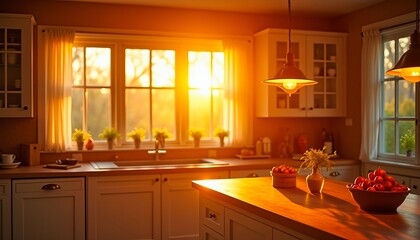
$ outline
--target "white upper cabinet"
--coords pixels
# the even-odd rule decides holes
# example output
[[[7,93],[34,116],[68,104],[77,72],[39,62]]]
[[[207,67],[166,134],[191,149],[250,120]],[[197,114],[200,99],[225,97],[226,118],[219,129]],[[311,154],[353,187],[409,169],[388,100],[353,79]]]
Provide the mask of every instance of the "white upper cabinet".
[[[33,117],[33,100],[32,71],[33,31],[33,27],[35,23],[34,19],[32,15],[16,14],[0,14],[0,117]]]
[[[315,79],[319,84],[302,88],[296,93],[290,96],[279,88],[261,83],[265,79],[272,78],[283,65],[286,61],[286,55],[288,51],[288,30],[272,29],[266,29],[254,35],[255,41],[255,52],[256,106],[256,117],[336,117],[345,116],[346,112],[345,95],[345,88],[346,78],[345,67],[346,33],[336,33],[292,30],[290,49],[294,56],[295,65],[309,78]]]

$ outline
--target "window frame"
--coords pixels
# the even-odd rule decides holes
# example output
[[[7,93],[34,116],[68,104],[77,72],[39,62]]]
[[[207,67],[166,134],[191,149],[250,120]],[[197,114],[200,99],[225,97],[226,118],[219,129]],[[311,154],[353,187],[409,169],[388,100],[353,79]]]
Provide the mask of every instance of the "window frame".
[[[216,39],[207,39],[191,38],[132,35],[80,33],[76,33],[74,46],[93,47],[108,46],[112,46],[111,53],[111,104],[112,108],[111,113],[111,125],[119,130],[121,138],[116,140],[117,148],[132,148],[132,142],[125,137],[127,133],[131,129],[126,129],[125,122],[125,48],[139,49],[160,50],[175,50],[175,113],[175,125],[177,132],[173,141],[167,141],[167,145],[171,147],[184,147],[192,145],[193,141],[189,139],[188,130],[188,108],[182,106],[188,106],[188,81],[181,81],[179,80],[188,76],[188,60],[188,51],[223,52],[222,40]],[[202,139],[201,145],[206,146],[218,146],[218,140],[214,138]],[[153,142],[151,138],[143,142],[146,147],[153,147]],[[101,148],[106,146],[105,141],[95,141],[95,144]],[[72,141],[72,149],[75,149],[75,143]]]
[[[387,29],[383,29],[381,32],[381,53],[379,57],[380,67],[379,77],[380,85],[380,99],[379,103],[380,111],[380,115],[378,121],[379,129],[377,158],[393,164],[410,164],[419,165],[419,151],[420,149],[419,138],[418,117],[420,113],[420,104],[417,103],[420,98],[420,85],[415,83],[415,114],[414,118],[410,117],[401,117],[397,116],[398,110],[400,81],[407,81],[398,76],[389,76],[385,78],[386,74],[384,64],[384,44],[386,41],[395,40],[396,47],[398,43],[398,39],[409,36],[415,28],[415,24],[410,23],[400,25]],[[403,121],[414,121],[415,127],[415,150],[414,148],[415,156],[413,157],[407,157],[399,154],[399,145],[400,140],[397,136],[401,136],[398,131],[398,122]],[[386,120],[394,121],[395,130],[394,131],[396,149],[394,154],[388,154],[384,152],[384,147],[383,142],[384,138],[383,123]],[[385,117],[384,112],[384,90],[385,82],[394,82],[394,94],[395,98],[394,107],[395,115],[392,117]],[[397,52],[396,53],[395,65],[398,62],[399,56],[403,55]],[[395,51],[398,51],[397,46]]]

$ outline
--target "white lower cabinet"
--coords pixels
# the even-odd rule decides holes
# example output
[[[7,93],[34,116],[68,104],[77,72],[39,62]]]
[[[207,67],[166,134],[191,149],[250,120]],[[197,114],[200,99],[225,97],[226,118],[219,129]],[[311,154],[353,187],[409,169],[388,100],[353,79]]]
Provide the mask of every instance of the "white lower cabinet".
[[[331,170],[327,171],[324,168],[321,174],[325,177],[348,182],[353,182],[356,177],[360,175],[360,169],[359,165],[349,165],[347,166],[333,166]],[[298,175],[303,175],[305,176],[309,174],[311,170],[307,169],[301,169],[301,170]]]
[[[218,171],[214,172],[194,173],[162,174],[162,184],[161,188],[162,192],[162,239],[170,239],[197,240],[199,237],[199,192],[195,189],[192,188],[192,180],[229,178],[229,173],[226,171]]]
[[[1,179],[0,182],[0,239],[3,240],[10,240],[11,238],[11,210],[10,205],[11,207],[11,180],[9,179]]]
[[[69,239],[85,239],[85,185],[84,178],[42,178],[40,179],[32,179],[12,180],[13,220],[13,239],[17,240],[26,239],[40,239],[44,240]]]
[[[155,239],[157,240],[161,238],[160,231],[160,174],[153,175],[139,175],[117,176],[88,177],[87,182],[87,238],[93,240],[137,239]]]
[[[230,170],[230,178],[237,178],[254,177],[261,177],[270,176],[270,173],[271,169],[267,169],[263,168],[264,169],[252,169],[234,170]]]
[[[192,180],[224,178],[228,178],[228,171],[216,171],[214,172],[141,175],[119,176],[88,177],[87,216],[87,233],[88,239],[103,240],[112,239],[162,239],[167,240],[171,239],[194,240],[199,239],[199,196],[198,191],[192,188]]]
[[[282,226],[256,216],[236,207],[214,199],[210,199],[204,196],[200,196],[200,240],[286,240],[309,239],[313,238],[301,234]]]

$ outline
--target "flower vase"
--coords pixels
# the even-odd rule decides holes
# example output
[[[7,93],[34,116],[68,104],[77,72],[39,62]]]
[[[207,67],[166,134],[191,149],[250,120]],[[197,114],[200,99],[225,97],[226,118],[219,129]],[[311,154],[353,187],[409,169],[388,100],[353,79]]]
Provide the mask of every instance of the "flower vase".
[[[113,149],[114,139],[107,139],[108,149],[111,150]]]
[[[220,147],[224,147],[224,137],[220,136],[222,137],[219,137],[220,143]]]
[[[77,144],[77,150],[79,151],[83,150],[84,142],[82,141],[78,141]]]
[[[311,174],[309,174],[306,178],[306,182],[309,190],[313,193],[321,193],[324,185],[324,177],[320,174],[320,170],[318,167],[314,167],[312,170]]]
[[[200,138],[194,138],[194,147],[197,148],[199,147],[200,143]]]
[[[157,139],[159,143],[159,144],[161,147],[162,148],[166,147],[165,146],[165,138],[160,136],[157,138]]]
[[[135,149],[139,149],[140,148],[141,140],[139,138],[135,138],[134,141],[134,143]]]

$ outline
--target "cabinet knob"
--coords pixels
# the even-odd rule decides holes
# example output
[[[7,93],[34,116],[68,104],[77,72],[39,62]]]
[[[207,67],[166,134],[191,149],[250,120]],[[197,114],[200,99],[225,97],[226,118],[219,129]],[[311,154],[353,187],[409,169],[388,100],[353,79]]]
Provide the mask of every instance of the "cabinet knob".
[[[167,182],[168,180],[168,178],[164,178],[164,181]]]
[[[23,108],[24,110],[28,110],[30,108],[28,106],[24,106]]]
[[[304,107],[303,107],[299,110],[303,110],[303,111],[307,109]]]
[[[332,172],[329,174],[331,177],[336,177],[340,175],[340,173],[336,171]]]
[[[417,191],[417,185],[414,185],[412,186],[414,190],[415,188]]]
[[[210,213],[209,216],[209,218],[211,218],[215,219],[216,218],[216,214]]]
[[[309,110],[313,110],[315,108],[311,107],[310,106]]]
[[[57,184],[47,184],[43,186],[42,189],[45,190],[56,190],[61,189],[61,186]]]
[[[258,177],[258,174],[254,173],[250,173],[250,174],[246,176],[249,178],[254,177]]]
[[[159,182],[159,178],[155,178],[155,182]]]

